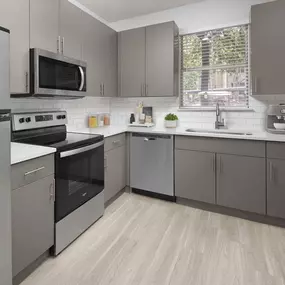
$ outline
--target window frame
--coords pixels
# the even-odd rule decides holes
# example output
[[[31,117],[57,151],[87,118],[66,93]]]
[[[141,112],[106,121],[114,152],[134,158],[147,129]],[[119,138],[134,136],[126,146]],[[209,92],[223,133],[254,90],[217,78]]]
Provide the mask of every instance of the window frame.
[[[183,43],[183,37],[216,31],[228,29],[236,27],[246,27],[247,29],[248,46],[247,53],[248,57],[247,68],[247,76],[248,80],[247,85],[247,106],[220,106],[220,109],[224,111],[229,112],[233,111],[234,112],[238,111],[247,112],[252,112],[253,110],[250,104],[250,96],[252,91],[251,80],[250,81],[251,75],[251,70],[250,65],[251,61],[250,34],[250,24],[248,23],[243,24],[228,26],[207,30],[203,30],[201,31],[184,34],[179,35],[179,93],[179,107],[178,111],[216,111],[216,105],[210,106],[184,106],[183,101],[183,95],[184,97],[183,90],[184,92],[183,86],[183,82],[182,78],[183,74],[183,49],[182,51]],[[230,66],[222,65],[220,67],[224,68]],[[201,66],[197,68],[202,70],[203,68]],[[239,67],[237,64],[232,67]],[[214,69],[209,69],[209,71],[213,70]],[[217,69],[220,66],[216,66]]]

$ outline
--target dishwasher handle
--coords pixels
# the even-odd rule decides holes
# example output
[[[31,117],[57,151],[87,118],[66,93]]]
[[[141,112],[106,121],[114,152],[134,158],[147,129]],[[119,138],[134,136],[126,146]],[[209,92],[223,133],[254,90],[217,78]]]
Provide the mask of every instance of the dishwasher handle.
[[[145,143],[146,142],[151,141],[155,141],[158,139],[156,138],[146,138],[148,137],[144,138]]]

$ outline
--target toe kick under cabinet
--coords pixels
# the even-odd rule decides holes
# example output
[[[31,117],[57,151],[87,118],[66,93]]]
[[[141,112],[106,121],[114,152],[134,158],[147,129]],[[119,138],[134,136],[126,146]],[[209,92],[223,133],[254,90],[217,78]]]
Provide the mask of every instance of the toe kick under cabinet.
[[[175,191],[177,197],[196,201],[209,203],[236,209],[266,215],[266,160],[265,156],[266,142],[254,141],[226,139],[178,137],[175,143]]]
[[[54,170],[54,154],[12,165],[12,247],[13,278],[35,261],[43,254],[53,246],[54,242]]]

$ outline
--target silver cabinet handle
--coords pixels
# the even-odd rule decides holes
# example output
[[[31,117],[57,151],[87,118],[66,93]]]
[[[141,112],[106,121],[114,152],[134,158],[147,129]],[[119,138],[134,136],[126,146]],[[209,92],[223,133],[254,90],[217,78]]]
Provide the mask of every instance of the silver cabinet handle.
[[[36,169],[25,173],[24,176],[28,176],[35,173],[40,171],[44,169],[45,169],[45,167],[41,167]]]
[[[141,84],[141,95],[143,98],[144,94],[144,84]]]
[[[100,96],[103,96],[103,85],[104,84],[100,83]]]
[[[25,85],[26,83],[25,87],[27,94],[29,91],[29,84],[28,79],[29,81],[29,75],[27,71],[25,74],[25,81],[26,79]]]
[[[103,84],[103,96],[105,96],[105,84],[103,82],[102,86]]]
[[[55,202],[55,180],[50,186],[49,191],[50,197],[50,201]]]
[[[61,38],[62,37],[58,36],[57,43],[57,53],[60,53],[60,46]]]
[[[258,80],[256,76],[252,76],[253,91],[254,94],[255,92],[255,95],[258,91],[258,85],[257,87],[258,83],[257,80],[258,82]]]
[[[119,140],[116,140],[116,141],[111,142],[114,144],[118,144],[122,141]]]
[[[216,163],[216,159],[215,155],[213,155],[212,162],[212,168],[214,173],[215,173]]]
[[[145,96],[148,96],[148,84],[145,84]]]
[[[61,42],[61,53],[64,54],[64,37],[62,37]]]
[[[81,76],[81,83],[79,89],[79,91],[82,91],[85,83],[85,76],[83,68],[80,66],[79,65],[79,69]]]
[[[270,179],[271,182],[274,182],[274,167],[272,162],[270,162],[269,165]]]

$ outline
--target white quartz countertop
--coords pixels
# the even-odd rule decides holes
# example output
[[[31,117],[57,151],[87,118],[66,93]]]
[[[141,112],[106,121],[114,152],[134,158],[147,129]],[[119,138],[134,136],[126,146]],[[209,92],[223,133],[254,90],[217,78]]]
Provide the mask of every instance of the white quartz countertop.
[[[12,141],[11,146],[11,165],[23,162],[29,160],[33,159],[50,154],[55,153],[56,149],[55,148],[39,146],[32,145],[19,143],[13,143]]]
[[[224,130],[225,132],[229,131],[230,132],[239,132],[252,133],[252,135],[241,135],[222,133],[206,133],[200,132],[196,133],[186,132],[186,128],[178,128],[180,127],[174,129],[161,127],[152,127],[148,128],[144,127],[136,127],[114,126],[105,127],[90,129],[91,128],[73,129],[68,129],[69,132],[85,133],[90,134],[100,134],[105,136],[106,138],[112,136],[122,133],[129,132],[145,133],[158,134],[165,134],[185,136],[196,137],[222,138],[234,139],[247,140],[266,141],[281,142],[285,142],[285,135],[279,134],[281,135],[275,134],[270,134],[266,132],[252,132],[248,130]]]

